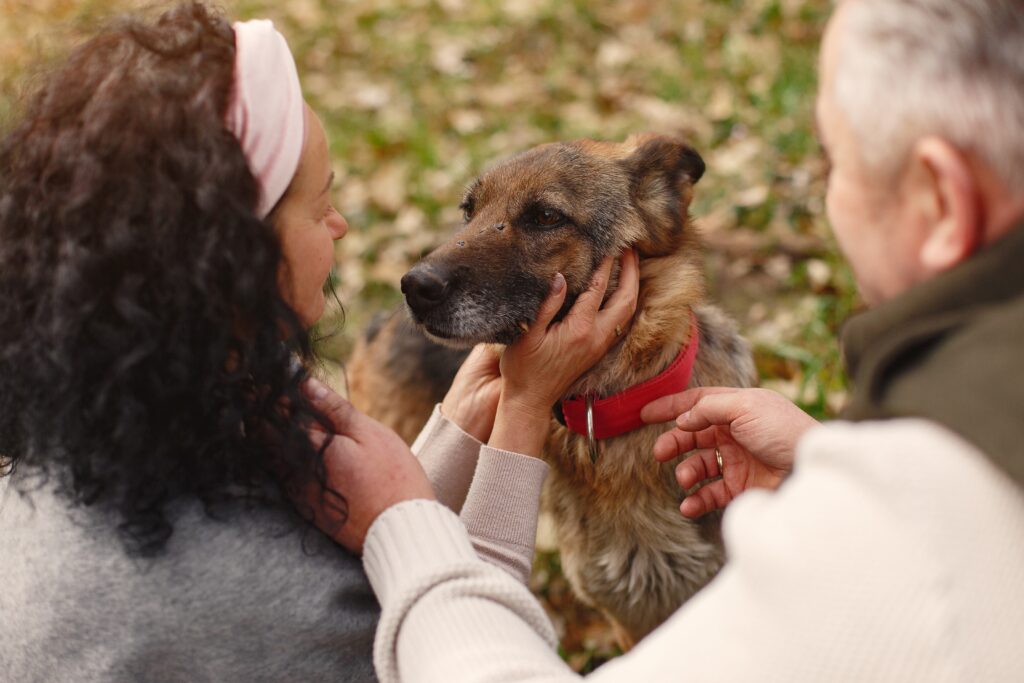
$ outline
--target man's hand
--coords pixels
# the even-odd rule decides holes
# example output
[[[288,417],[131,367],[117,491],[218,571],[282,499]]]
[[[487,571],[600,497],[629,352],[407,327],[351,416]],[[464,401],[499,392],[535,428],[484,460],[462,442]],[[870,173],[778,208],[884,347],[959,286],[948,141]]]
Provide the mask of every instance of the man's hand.
[[[805,432],[819,423],[776,392],[762,389],[700,388],[661,398],[645,407],[641,415],[646,423],[657,423],[675,419],[677,427],[659,437],[654,448],[655,459],[664,462],[693,451],[693,455],[681,462],[676,469],[676,478],[682,488],[687,490],[714,477],[721,476],[720,480],[708,483],[684,500],[680,508],[683,515],[692,518],[726,507],[737,495],[750,488],[776,488],[791,470],[797,441]],[[716,448],[721,456],[722,468],[718,466]]]
[[[442,414],[479,441],[486,443],[490,436],[494,423],[495,415],[502,386],[499,364],[503,347],[499,345],[487,344],[480,344],[473,349],[457,373],[441,407]]]
[[[358,411],[346,400],[315,379],[309,379],[305,389],[315,405],[331,421],[333,435],[314,429],[309,436],[317,447],[330,437],[324,456],[328,487],[344,496],[347,514],[332,508],[328,492],[326,502],[319,489],[307,494],[307,503],[313,504],[315,524],[335,540],[354,552],[361,552],[367,531],[380,514],[397,503],[414,499],[435,499],[434,493],[419,462],[402,439],[391,430]]]

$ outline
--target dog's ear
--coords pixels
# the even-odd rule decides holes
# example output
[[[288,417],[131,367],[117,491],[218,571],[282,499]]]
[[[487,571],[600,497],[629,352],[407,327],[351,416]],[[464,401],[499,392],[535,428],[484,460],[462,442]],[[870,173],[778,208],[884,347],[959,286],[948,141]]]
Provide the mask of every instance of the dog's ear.
[[[705,173],[705,162],[694,149],[678,138],[651,134],[643,134],[629,139],[625,145],[633,150],[625,160],[631,179],[631,191],[632,199],[644,223],[644,235],[636,245],[642,255],[654,256],[672,252],[679,246],[687,222],[688,210],[693,194],[693,187]]]

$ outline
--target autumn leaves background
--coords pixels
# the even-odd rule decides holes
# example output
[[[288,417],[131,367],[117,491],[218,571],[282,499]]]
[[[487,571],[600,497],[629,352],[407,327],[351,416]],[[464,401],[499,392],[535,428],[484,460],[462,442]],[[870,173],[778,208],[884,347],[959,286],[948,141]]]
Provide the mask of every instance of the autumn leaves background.
[[[336,289],[345,311],[332,310],[321,325],[323,354],[341,363],[372,313],[400,303],[400,275],[460,222],[459,202],[465,185],[491,162],[542,142],[579,137],[621,140],[633,132],[648,130],[685,136],[701,152],[709,169],[697,188],[692,211],[708,246],[707,261],[712,294],[737,320],[754,346],[763,384],[785,394],[819,417],[833,414],[846,397],[835,339],[837,326],[857,304],[850,274],[838,257],[823,214],[827,170],[813,133],[817,46],[832,2],[825,0],[237,0],[218,3],[234,18],[269,17],[286,34],[297,60],[306,96],[327,127],[336,174],[335,203],[353,228],[337,248]],[[122,10],[158,11],[163,4],[133,0],[0,0],[0,126],[8,126],[16,115],[20,94],[81,36]],[[616,652],[604,622],[572,601],[558,568],[557,553],[541,552],[534,575],[534,589],[547,599],[569,662],[579,670],[589,670]]]

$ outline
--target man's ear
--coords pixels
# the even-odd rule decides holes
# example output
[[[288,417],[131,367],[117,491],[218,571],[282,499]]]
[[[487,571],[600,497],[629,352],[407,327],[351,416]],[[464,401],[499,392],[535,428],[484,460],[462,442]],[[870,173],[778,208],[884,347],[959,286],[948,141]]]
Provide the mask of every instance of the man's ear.
[[[918,258],[926,276],[931,276],[949,269],[970,257],[984,242],[984,212],[981,191],[970,162],[962,152],[945,140],[931,136],[918,142],[912,151],[911,162],[918,167],[911,172],[911,196],[917,196],[916,210],[924,211],[928,229],[922,240]]]
[[[677,138],[647,133],[630,138],[626,144],[634,149],[624,162],[631,177],[631,197],[645,224],[646,235],[635,244],[642,255],[647,256],[668,253],[677,248],[685,226],[694,186],[705,173],[705,163],[699,154],[685,142]]]

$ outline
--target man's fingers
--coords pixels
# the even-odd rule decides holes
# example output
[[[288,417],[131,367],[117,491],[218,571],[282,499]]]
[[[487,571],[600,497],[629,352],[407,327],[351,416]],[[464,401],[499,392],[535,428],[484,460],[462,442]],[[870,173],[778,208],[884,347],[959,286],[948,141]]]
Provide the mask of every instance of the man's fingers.
[[[695,519],[715,510],[723,509],[730,502],[731,497],[724,483],[720,480],[704,486],[685,498],[680,506],[680,512],[686,517]]]
[[[641,410],[641,418],[646,423],[651,424],[676,420],[680,415],[690,410],[703,397],[713,394],[734,392],[734,389],[725,387],[700,387],[660,398],[650,403]]]
[[[730,425],[736,420],[745,414],[746,410],[741,392],[735,391],[726,391],[724,392],[708,392],[698,398],[689,410],[680,414],[676,421],[677,426],[681,429],[688,431],[700,431],[716,425]]]
[[[665,462],[673,459],[692,450],[696,447],[695,436],[691,433],[674,429],[659,436],[654,446],[653,450],[654,458],[660,462]]]
[[[719,475],[714,449],[702,449],[695,452],[677,465],[675,472],[677,482],[685,490],[689,490],[701,482]]]

